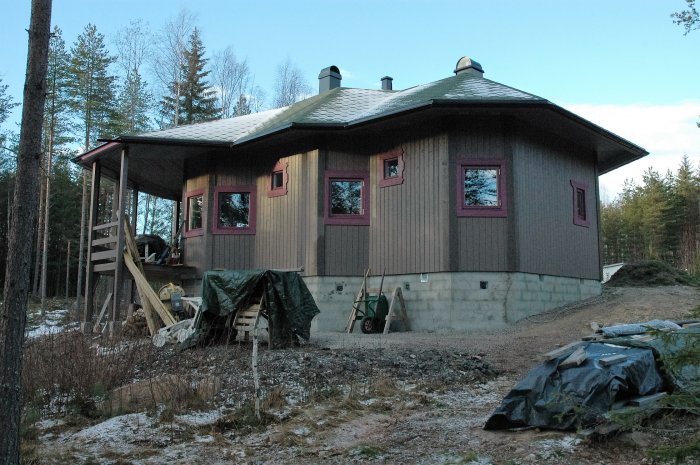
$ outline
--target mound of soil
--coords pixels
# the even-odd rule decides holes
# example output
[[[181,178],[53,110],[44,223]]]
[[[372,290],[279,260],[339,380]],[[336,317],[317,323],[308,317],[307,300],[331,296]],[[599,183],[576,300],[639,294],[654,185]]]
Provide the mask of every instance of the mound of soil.
[[[620,287],[625,286],[637,286],[635,287],[650,286],[686,285],[695,286],[699,284],[696,279],[684,271],[677,269],[662,261],[652,260],[626,264],[615,273],[607,283],[607,285]]]

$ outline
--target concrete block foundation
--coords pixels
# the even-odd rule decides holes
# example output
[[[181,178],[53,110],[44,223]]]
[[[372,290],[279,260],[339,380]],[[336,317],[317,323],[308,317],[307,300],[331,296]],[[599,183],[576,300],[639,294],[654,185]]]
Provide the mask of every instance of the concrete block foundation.
[[[529,316],[564,305],[600,295],[602,290],[600,281],[524,273],[484,272],[456,272],[385,276],[384,289],[389,300],[394,288],[401,285],[412,330],[416,331],[449,333],[466,332],[505,327]],[[362,284],[362,277],[305,277],[304,281],[314,297],[321,312],[312,322],[311,331],[343,331],[355,298]],[[371,277],[368,287],[379,287],[380,277]]]

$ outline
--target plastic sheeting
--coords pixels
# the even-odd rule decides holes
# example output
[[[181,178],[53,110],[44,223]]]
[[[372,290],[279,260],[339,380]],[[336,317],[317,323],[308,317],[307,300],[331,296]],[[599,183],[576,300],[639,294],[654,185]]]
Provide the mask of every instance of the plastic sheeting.
[[[565,430],[588,425],[596,421],[599,416],[612,409],[614,403],[622,399],[639,395],[649,395],[664,390],[664,382],[657,368],[653,352],[650,348],[626,347],[604,343],[592,342],[584,346],[587,358],[580,366],[563,369],[557,367],[572,351],[536,367],[512,389],[486,423],[485,429],[503,429],[528,426]],[[627,355],[627,360],[605,367],[600,365],[599,359],[619,354]]]
[[[682,328],[674,322],[667,320],[651,320],[645,323],[627,324],[604,327],[599,331],[606,337],[617,337],[644,333],[651,329],[664,330],[677,330]]]
[[[228,271],[210,271],[204,273],[202,284],[202,319],[204,324],[229,315],[246,304],[255,295],[262,291],[265,296],[271,347],[284,347],[294,341],[294,336],[309,340],[311,320],[320,312],[310,292],[298,273],[267,270],[230,270]]]

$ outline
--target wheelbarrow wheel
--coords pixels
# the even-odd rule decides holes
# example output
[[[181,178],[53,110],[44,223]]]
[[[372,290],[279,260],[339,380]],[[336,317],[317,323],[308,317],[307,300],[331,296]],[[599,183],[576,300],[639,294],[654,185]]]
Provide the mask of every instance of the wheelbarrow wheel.
[[[375,330],[375,325],[374,320],[373,318],[369,316],[365,316],[361,321],[360,325],[361,327],[361,331],[365,334],[370,334],[374,332]]]

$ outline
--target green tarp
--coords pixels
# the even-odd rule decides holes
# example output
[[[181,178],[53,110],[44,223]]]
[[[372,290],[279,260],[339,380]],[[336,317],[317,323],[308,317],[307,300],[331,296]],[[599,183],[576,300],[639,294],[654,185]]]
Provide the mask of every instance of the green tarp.
[[[287,272],[267,270],[229,270],[225,271],[210,271],[204,273],[202,284],[202,317],[204,324],[226,317],[248,303],[254,295],[263,292],[265,296],[271,347],[285,347],[298,337],[308,340],[310,336],[310,325],[313,318],[320,312],[312,296],[301,277],[295,272]]]

